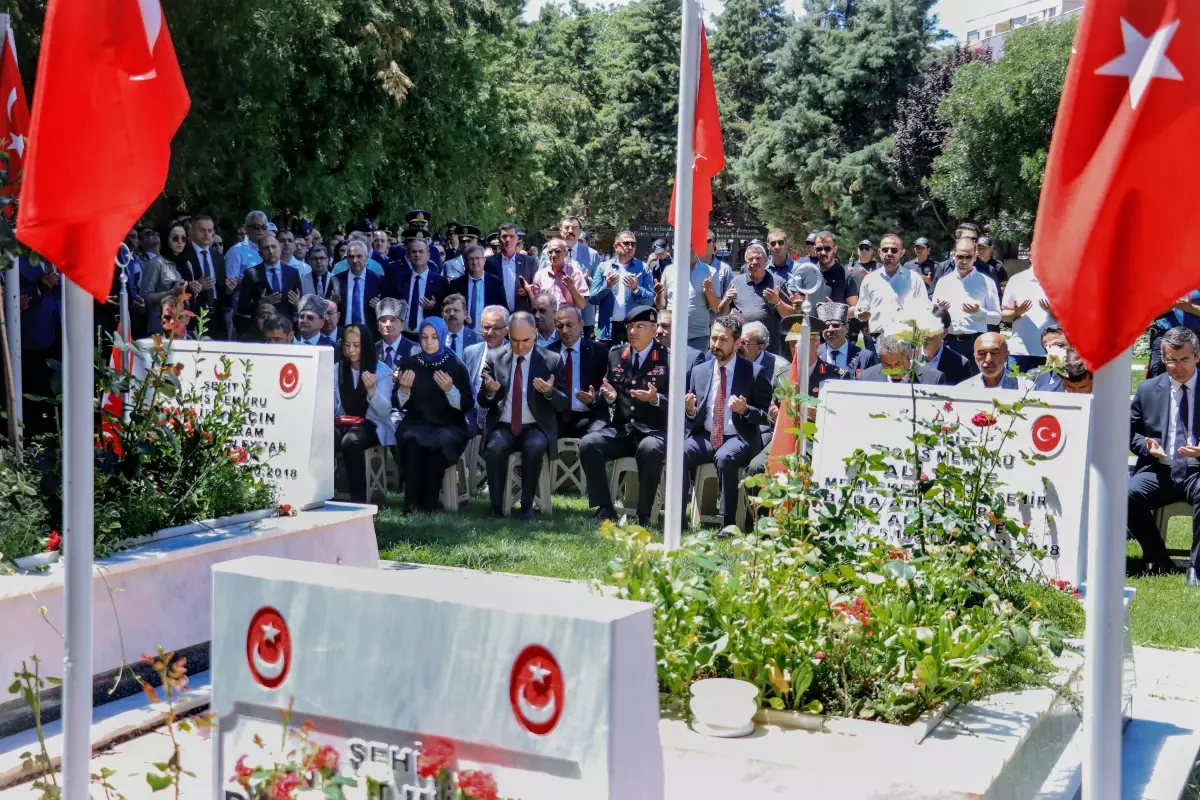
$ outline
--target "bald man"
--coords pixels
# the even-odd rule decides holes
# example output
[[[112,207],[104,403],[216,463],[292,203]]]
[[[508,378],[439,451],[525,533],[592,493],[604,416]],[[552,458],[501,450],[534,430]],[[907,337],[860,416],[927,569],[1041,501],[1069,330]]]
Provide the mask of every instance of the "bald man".
[[[963,381],[958,385],[996,389],[1009,389],[1024,390],[1028,388],[1028,382],[1008,372],[1009,351],[1006,338],[999,333],[989,332],[979,336],[974,342],[974,360],[980,372]]]

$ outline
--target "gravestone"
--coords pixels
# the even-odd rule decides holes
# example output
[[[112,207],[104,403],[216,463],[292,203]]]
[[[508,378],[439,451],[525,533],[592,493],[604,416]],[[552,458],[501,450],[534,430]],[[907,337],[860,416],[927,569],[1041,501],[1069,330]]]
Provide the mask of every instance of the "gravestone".
[[[1003,442],[995,477],[1002,485],[1009,517],[1026,523],[1048,553],[1040,566],[1046,576],[1079,586],[1086,574],[1086,483],[1091,395],[1059,393],[1038,393],[1029,395],[1046,403],[1046,407],[1027,407],[1012,429],[1016,437]],[[883,484],[912,485],[914,464],[903,457],[913,430],[908,417],[913,409],[911,385],[852,381],[829,381],[821,385],[817,440],[813,462],[815,475],[822,485],[833,489],[848,480],[845,459],[860,449],[873,454],[877,445],[888,448],[888,472],[879,477]],[[916,407],[920,420],[962,421],[961,435],[970,436],[980,431],[969,422],[977,412],[994,413],[993,399],[1012,405],[1025,394],[1015,390],[989,390],[975,387],[918,385]],[[871,490],[865,486],[856,496],[879,513],[878,523],[864,523],[863,531],[896,541],[905,523],[905,510],[885,508]],[[922,471],[931,475],[939,459],[958,458],[954,453],[935,451],[924,457]],[[1008,417],[1000,417],[1000,429],[1007,429]],[[1029,464],[1022,454],[1039,458]]]
[[[281,714],[292,703],[292,725],[315,724],[314,740],[337,748],[342,768],[360,777],[368,760],[392,765],[395,800],[436,800],[432,782],[417,775],[415,766],[423,743],[433,736],[454,742],[460,768],[484,769],[497,779],[501,796],[533,800],[662,800],[663,774],[651,606],[597,596],[578,584],[478,572],[424,569],[385,571],[252,557],[213,567],[212,709],[218,714],[218,731],[213,738],[215,799],[226,800],[243,797],[231,779],[239,756],[256,753],[253,739],[279,742]]]

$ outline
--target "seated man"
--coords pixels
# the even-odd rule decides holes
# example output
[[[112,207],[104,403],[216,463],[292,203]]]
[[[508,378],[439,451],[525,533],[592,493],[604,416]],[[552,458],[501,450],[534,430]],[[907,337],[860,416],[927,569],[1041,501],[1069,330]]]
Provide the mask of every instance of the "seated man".
[[[331,347],[335,347],[334,341],[322,333],[328,302],[313,294],[302,296],[299,302],[297,318],[297,333],[295,343]]]
[[[653,307],[643,306],[631,310],[625,319],[629,345],[612,348],[609,353],[607,374],[597,389],[601,403],[614,410],[611,425],[587,434],[580,443],[580,456],[585,474],[590,507],[596,508],[597,519],[615,519],[615,512],[605,468],[607,463],[618,458],[632,456],[637,462],[639,489],[637,508],[638,525],[648,525],[664,465],[669,377],[668,350],[654,340],[657,312]]]
[[[545,292],[534,295],[532,308],[536,326],[537,336],[537,345],[541,347],[548,347],[557,341],[557,336],[555,316],[560,305],[552,294]]]
[[[924,345],[918,355],[918,361],[944,374],[946,385],[955,385],[962,382],[976,373],[977,369],[973,361],[968,359],[944,343],[951,324],[950,313],[942,306],[934,306],[931,313],[942,322],[942,333],[926,338]]]
[[[1153,573],[1169,573],[1175,570],[1152,514],[1157,509],[1182,500],[1193,505],[1193,528],[1192,545],[1186,581],[1189,586],[1200,586],[1197,569],[1200,564],[1200,460],[1200,444],[1197,440],[1196,426],[1198,421],[1196,395],[1198,384],[1196,367],[1200,341],[1191,329],[1176,326],[1162,335],[1162,359],[1167,373],[1143,381],[1138,387],[1131,405],[1131,451],[1137,455],[1135,470],[1128,487],[1128,524],[1130,533],[1141,543],[1147,568]]]
[[[877,361],[875,353],[848,341],[849,323],[849,306],[843,303],[828,302],[815,306],[816,315],[824,324],[822,335],[824,342],[818,349],[817,354],[819,359],[835,369],[834,377],[841,379],[856,379],[861,375],[862,371],[874,365]]]
[[[713,325],[710,340],[711,359],[692,372],[692,384],[685,400],[684,482],[683,489],[685,504],[699,465],[715,463],[720,489],[720,511],[725,526],[736,525],[736,517],[740,469],[747,466],[763,447],[760,427],[768,422],[767,412],[772,396],[772,381],[768,371],[737,355],[737,343],[742,334],[740,323],[734,315],[719,316]]]
[[[393,298],[381,298],[376,308],[377,323],[379,338],[375,343],[378,362],[387,364],[393,371],[400,360],[412,354],[416,347],[414,342],[402,336],[403,320],[407,315],[404,302]]]
[[[993,332],[989,332],[980,335],[974,342],[974,354],[979,373],[963,381],[958,385],[996,389],[1006,389],[1025,390],[1029,388],[1029,381],[1010,373],[1008,369],[1009,357],[1007,341],[1003,335]]]
[[[673,314],[670,310],[658,310],[655,334],[655,341],[663,348],[669,351],[671,343]],[[685,362],[687,366],[685,377],[685,386],[690,385],[691,373],[693,368],[707,359],[707,351],[697,350],[689,345],[686,349],[686,355]]]
[[[466,299],[460,294],[450,294],[442,302],[442,317],[446,324],[447,334],[446,347],[459,359],[465,361],[465,351],[468,346],[481,342],[483,338],[480,333],[465,324],[466,316]]]
[[[488,482],[491,505],[490,518],[503,517],[502,502],[506,481],[508,457],[515,451],[521,451],[521,502],[524,521],[534,521],[533,502],[544,457],[548,454],[551,460],[557,457],[557,413],[568,406],[562,387],[565,382],[559,356],[535,345],[536,327],[530,314],[518,311],[509,321],[509,347],[488,353],[484,365],[478,399],[479,406],[489,408],[484,425]]]
[[[875,382],[912,383],[912,346],[889,334],[880,336],[877,342],[877,352],[881,362],[865,370],[860,377],[860,381]],[[916,365],[915,382],[919,384],[936,385],[945,385],[945,379],[941,372],[928,366]]]
[[[483,341],[468,347],[464,354],[464,360],[474,397],[478,395],[482,382],[482,374],[487,355],[507,346],[509,313],[503,305],[489,305],[481,311]],[[482,435],[488,409],[478,405],[466,414],[468,433],[471,437]]]
[[[1037,391],[1092,394],[1093,375],[1076,351],[1069,346],[1061,351],[1062,373],[1046,367],[1040,368],[1033,389]]]
[[[282,316],[272,315],[261,324],[265,343],[284,344],[294,344],[293,324],[290,320]]]
[[[765,325],[760,322],[751,322],[743,326],[741,337],[738,344],[739,355],[748,360],[757,367],[763,367],[774,386],[783,385],[787,380],[790,364],[789,360],[783,356],[768,352],[770,341],[770,335]]]
[[[252,326],[239,334],[237,338],[240,342],[262,343],[267,340],[264,335],[264,324],[271,316],[277,316],[274,305],[266,302],[260,302],[256,309]],[[290,344],[291,339],[287,340]]]
[[[608,351],[598,343],[583,337],[583,319],[581,311],[573,306],[562,306],[556,313],[555,318],[559,339],[547,349],[560,355],[563,361],[565,383],[563,389],[570,406],[559,414],[559,437],[564,438],[581,438],[588,433],[603,427],[609,422],[607,407],[598,400],[597,387],[602,385],[607,369]]]

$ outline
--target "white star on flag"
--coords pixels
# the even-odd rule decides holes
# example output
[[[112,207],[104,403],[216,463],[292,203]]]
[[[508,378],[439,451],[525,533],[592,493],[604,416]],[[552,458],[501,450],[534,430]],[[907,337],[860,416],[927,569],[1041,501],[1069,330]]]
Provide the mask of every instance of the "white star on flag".
[[[539,685],[544,683],[546,679],[551,674],[549,670],[537,664],[530,664],[529,669],[534,681]]]
[[[1094,74],[1129,77],[1131,105],[1135,110],[1153,78],[1182,81],[1183,77],[1175,66],[1166,56],[1166,50],[1179,26],[1179,19],[1159,29],[1151,37],[1144,37],[1127,19],[1121,18],[1122,36],[1125,50],[1122,55],[1098,68]]]
[[[264,636],[264,638],[267,642],[274,643],[280,631],[269,622],[261,626]]]
[[[13,133],[11,137],[12,141],[8,149],[15,151],[19,157],[23,158],[24,148],[24,137],[21,135]]]

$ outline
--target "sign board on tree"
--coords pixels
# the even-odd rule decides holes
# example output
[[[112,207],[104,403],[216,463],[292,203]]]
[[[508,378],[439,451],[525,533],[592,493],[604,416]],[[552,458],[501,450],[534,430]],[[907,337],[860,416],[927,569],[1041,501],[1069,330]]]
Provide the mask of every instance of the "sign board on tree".
[[[328,347],[185,340],[171,343],[170,361],[184,365],[179,377],[185,393],[196,389],[210,409],[222,365],[221,356],[228,357],[230,369],[228,398],[240,396],[245,383],[249,381],[250,417],[238,443],[248,449],[259,445],[264,449],[266,475],[278,488],[278,501],[301,509],[314,507],[334,497],[334,450],[333,349]]]
[[[1048,404],[1044,407],[1027,407],[1012,428],[1016,436],[1003,442],[994,480],[1002,485],[1009,516],[1027,523],[1048,553],[1041,566],[1046,576],[1080,585],[1086,573],[1086,479],[1091,409],[1091,395],[1038,392],[1029,396]],[[912,388],[907,384],[841,381],[823,383],[817,419],[817,441],[813,461],[815,475],[822,485],[833,487],[848,482],[845,460],[858,449],[873,453],[876,445],[888,448],[888,472],[880,478],[883,486],[911,485],[915,479],[913,462],[904,458],[912,431],[910,416],[912,412]],[[971,387],[917,385],[917,418],[931,420],[939,414],[946,418],[945,402],[952,403],[951,419],[964,422],[964,436],[976,431],[968,422],[978,412],[994,412],[993,399],[1012,404],[1025,394],[1015,390],[995,391]],[[898,542],[907,519],[904,509],[889,508],[878,495],[863,487],[855,497],[878,512],[878,524],[864,524],[862,531]],[[939,460],[958,457],[937,449],[922,457],[923,471],[929,474]],[[1029,464],[1022,454],[1043,457]],[[1001,425],[1007,427],[1007,418],[1001,417]]]
[[[241,798],[240,787],[230,782],[239,756],[256,753],[254,739],[279,742],[281,712],[294,703],[293,726],[312,721],[315,741],[335,746],[347,776],[362,776],[367,761],[391,765],[394,782],[390,796],[399,800],[439,800],[431,779],[419,777],[415,767],[423,742],[434,736],[454,742],[459,769],[484,769],[495,776],[502,796],[533,800],[662,800],[663,774],[651,606],[594,595],[576,585],[518,576],[426,569],[383,571],[252,556],[213,567],[212,709],[219,715],[213,762],[217,800]]]

